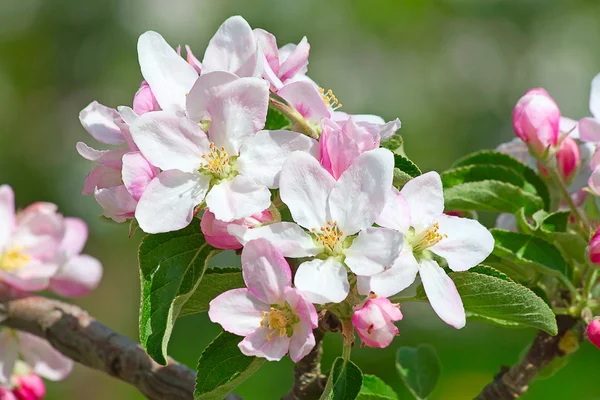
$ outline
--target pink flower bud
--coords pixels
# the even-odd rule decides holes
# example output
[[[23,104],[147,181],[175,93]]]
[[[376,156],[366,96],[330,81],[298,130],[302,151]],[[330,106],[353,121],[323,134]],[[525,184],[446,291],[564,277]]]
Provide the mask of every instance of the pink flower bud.
[[[207,209],[202,216],[200,226],[207,242],[212,246],[219,249],[239,249],[243,247],[236,238],[228,233],[228,226],[233,224],[251,228],[259,226],[264,223],[273,221],[273,217],[267,209],[262,212],[245,218],[236,220],[229,222],[224,222],[215,218],[214,214]]]
[[[136,114],[141,115],[148,112],[161,110],[161,109],[155,98],[153,93],[150,87],[146,81],[142,81],[140,87],[136,93],[133,100],[133,109]]]
[[[558,142],[559,131],[560,111],[557,105],[547,92],[542,88],[528,90],[518,101],[513,111],[513,127],[517,136],[526,143],[536,154],[541,155],[548,146],[556,146]]]
[[[600,227],[598,229],[590,240],[587,249],[588,255],[592,263],[600,265]]]
[[[29,374],[15,377],[16,383],[13,393],[18,400],[37,400],[41,399],[45,396],[46,392],[45,384],[41,378],[37,375],[33,373]]]
[[[0,400],[18,400],[10,389],[6,388],[7,387],[0,386]]]
[[[398,328],[392,322],[401,320],[403,316],[399,309],[399,305],[392,304],[387,298],[381,297],[371,297],[366,302],[359,310],[354,311],[352,318],[352,322],[356,329],[364,345],[371,347],[384,348],[390,344],[395,336],[399,334]]]
[[[570,181],[580,166],[581,160],[580,148],[576,141],[570,137],[566,137],[562,142],[556,156],[557,158],[558,169],[565,181]]]
[[[600,320],[594,320],[588,325],[587,330],[587,336],[591,343],[593,344],[600,349]]]

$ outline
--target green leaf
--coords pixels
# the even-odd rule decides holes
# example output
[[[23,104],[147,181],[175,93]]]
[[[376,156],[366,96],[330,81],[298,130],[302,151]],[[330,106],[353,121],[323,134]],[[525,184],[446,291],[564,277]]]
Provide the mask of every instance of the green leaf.
[[[549,233],[554,232],[554,233],[567,231],[569,219],[571,212],[567,211],[561,211],[552,213],[545,216],[541,222],[541,229]]]
[[[139,249],[139,261],[141,277],[141,298],[139,331],[140,335],[140,341],[151,357],[161,364],[166,364],[167,347],[173,326],[184,304],[197,287],[204,273],[206,265],[211,257],[219,252],[206,243],[198,223],[192,223],[186,228],[179,231],[147,236],[143,239]]]
[[[245,287],[244,281],[242,276],[241,269],[232,267],[225,268],[221,267],[206,268],[204,276],[196,289],[184,305],[179,315],[181,317],[186,315],[204,312],[208,311],[210,301],[222,293],[229,290]]]
[[[526,269],[533,269],[545,274],[556,276],[558,273],[568,277],[568,269],[564,259],[559,250],[553,245],[540,238],[525,234],[495,229],[490,229],[495,241],[495,246],[492,254],[502,259],[508,260],[514,264]]]
[[[554,244],[565,258],[576,261],[578,263],[582,264],[586,263],[585,250],[587,246],[587,242],[576,232],[568,230],[569,217],[571,213],[567,211],[563,211],[546,215],[539,223],[539,228],[534,234]]]
[[[511,156],[506,154],[488,150],[485,150],[468,155],[454,163],[453,168],[471,165],[490,165],[507,167],[515,171],[525,178],[536,190],[537,193],[544,203],[544,209],[549,209],[550,205],[550,197],[548,188],[545,182],[539,177],[535,171]]]
[[[454,186],[444,190],[445,206],[446,209],[459,211],[480,211],[505,212],[514,214],[524,207],[530,215],[544,206],[542,199],[537,194],[529,193],[522,188],[509,183],[498,181],[479,181],[477,182],[468,182]]]
[[[397,351],[396,358],[396,367],[399,374],[407,387],[417,399],[424,399],[428,397],[434,389],[438,381],[441,370],[440,362],[436,352],[431,346],[425,345],[420,345],[416,348],[402,347]]]
[[[390,387],[382,380],[377,376],[365,374],[363,377],[363,382],[357,400],[397,400],[398,396],[391,387]]]
[[[490,180],[505,182],[521,188],[530,193],[536,194],[535,188],[520,175],[516,172],[507,167],[491,165],[469,165],[452,169],[442,173],[441,177],[444,188],[450,188],[464,183],[475,182]]]
[[[553,312],[547,304],[531,290],[519,284],[492,276],[469,272],[453,272],[448,275],[453,280],[462,300],[468,318],[482,321],[506,327],[531,327],[542,330],[552,335],[557,333],[556,319]]]
[[[222,400],[225,396],[258,370],[265,360],[264,358],[248,357],[242,354],[238,347],[241,337],[227,332],[222,332],[215,340],[208,345],[199,358],[194,395],[195,400]]]
[[[388,139],[389,140],[384,141],[381,143],[381,147],[385,148],[391,151],[395,154],[405,157],[405,153],[403,147],[403,139],[401,135],[395,134]]]
[[[514,281],[510,278],[504,273],[492,267],[485,265],[482,264],[469,269],[469,272],[482,274],[485,275],[491,276],[507,281],[511,282]]]
[[[401,189],[406,183],[412,179],[414,178],[405,172],[404,172],[397,168],[394,168],[393,173],[393,184],[397,189]]]
[[[399,154],[394,154],[395,164],[395,168],[405,173],[413,178],[418,176],[422,174],[421,170],[409,159]]]
[[[268,109],[266,121],[264,129],[267,130],[287,130],[291,129],[292,124],[285,114],[279,110],[272,107],[269,107]]]
[[[333,363],[326,386],[320,400],[352,400],[356,399],[362,387],[363,377],[361,370],[350,360],[345,361],[342,357],[338,357]]]

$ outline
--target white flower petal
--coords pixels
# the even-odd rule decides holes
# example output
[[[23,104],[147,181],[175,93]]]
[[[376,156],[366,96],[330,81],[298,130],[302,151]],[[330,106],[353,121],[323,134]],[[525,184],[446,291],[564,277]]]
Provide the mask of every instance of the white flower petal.
[[[413,179],[406,183],[401,192],[408,202],[410,208],[411,224],[416,230],[426,229],[434,222],[436,218],[443,213],[444,207],[444,202],[441,178],[437,172],[428,172]]]
[[[12,331],[4,328],[0,333],[0,354],[2,355],[0,358],[0,385],[8,387],[11,387],[11,379],[15,364],[18,358],[18,343]]]
[[[3,247],[8,244],[15,224],[15,214],[14,193],[12,189],[9,185],[0,185],[0,190],[0,251],[4,251]]]
[[[439,235],[448,235],[429,249],[433,252],[447,260],[449,268],[455,271],[464,271],[477,265],[487,258],[494,248],[494,239],[490,232],[476,220],[442,214],[437,221],[439,225]]]
[[[189,118],[196,122],[200,122],[201,120],[210,119],[208,112],[208,106],[211,100],[223,89],[224,85],[239,79],[236,75],[225,71],[214,71],[202,75],[197,79],[186,100],[186,111]]]
[[[597,74],[593,79],[591,83],[590,104],[589,103],[590,110],[592,114],[595,118],[600,120],[600,74]]]
[[[347,170],[341,176],[334,186],[328,199],[328,209],[331,220],[336,221],[341,229],[347,236],[352,235],[365,228],[370,227],[383,210],[392,185],[394,162],[393,154],[387,149],[379,148],[361,154]]]
[[[294,152],[288,157],[283,166],[280,176],[280,195],[282,200],[289,208],[293,218],[298,224],[308,229],[319,228],[327,224],[327,199],[335,183],[334,179],[312,155],[302,152]]]
[[[596,143],[600,142],[600,121],[592,118],[584,118],[579,121],[579,127],[580,137],[582,141],[587,142],[592,142]]]
[[[377,217],[376,222],[379,225],[383,227],[397,230],[404,233],[408,232],[411,225],[409,204],[405,198],[396,188],[392,187],[389,195],[381,214]]]
[[[70,373],[73,367],[73,361],[63,355],[57,350],[52,347],[47,341],[30,334],[23,332],[19,332],[19,341],[21,354],[25,362],[32,367],[33,372],[47,379],[54,381],[59,381],[65,379]]]
[[[209,152],[209,141],[199,125],[191,120],[166,111],[160,111],[142,114],[130,128],[133,139],[142,153],[151,164],[164,170],[177,169],[186,172],[198,171],[203,161],[201,156]]]
[[[192,222],[194,207],[202,202],[209,186],[210,177],[197,173],[187,173],[176,170],[164,171],[152,180],[141,197],[136,209],[135,216],[139,223],[140,228],[147,233],[156,233],[174,231],[184,228]]]
[[[419,268],[419,264],[413,254],[410,248],[402,251],[390,269],[372,276],[358,276],[357,285],[359,293],[363,295],[368,295],[371,291],[380,297],[388,297],[396,294],[407,288],[415,281]]]
[[[280,336],[278,332],[272,333],[271,330],[266,327],[262,327],[257,329],[245,337],[238,345],[239,349],[244,355],[251,356],[255,356],[265,358],[270,361],[278,361],[282,359],[288,351],[290,339],[287,335]]]
[[[191,89],[198,76],[194,68],[185,61],[164,39],[160,34],[149,30],[140,36],[137,47],[140,66],[143,77],[148,83],[158,103],[163,110],[180,111],[185,108],[186,96]]]
[[[308,300],[313,303],[319,304],[332,303],[338,303],[344,300],[348,294],[349,290],[349,286],[346,269],[340,262],[331,257],[325,260],[316,259],[302,263],[299,267],[294,278],[294,283],[296,287],[304,296]]]
[[[248,228],[241,225],[231,224],[228,227],[228,232],[237,238],[239,242],[245,245],[250,241],[255,239],[264,238],[276,246],[282,253],[286,257],[294,258],[314,256],[320,253],[322,249],[316,245],[312,237],[304,231],[301,227],[294,223],[288,222],[280,222],[256,228]]]
[[[420,265],[420,276],[425,292],[432,307],[438,316],[446,323],[458,329],[462,328],[466,323],[466,317],[462,301],[454,283],[446,274],[442,268],[434,260],[422,259]]]
[[[82,125],[90,135],[100,142],[107,144],[116,145],[124,143],[125,141],[120,129],[115,122],[115,118],[120,118],[119,113],[114,109],[105,106],[95,101],[94,101],[79,113],[79,118]]]
[[[283,130],[276,130],[270,131],[261,131],[247,139],[244,143],[240,151],[240,156],[236,163],[236,167],[240,173],[253,179],[257,184],[266,186],[271,189],[279,187],[279,177],[284,163],[290,154],[295,151],[301,151],[309,154],[316,158],[318,157],[319,149],[318,142],[306,135],[291,131]]]
[[[252,180],[242,175],[238,175],[233,179],[229,181],[224,181],[212,187],[206,196],[206,202],[210,211],[214,213],[216,218],[221,221],[228,222],[253,215],[269,208],[271,193],[265,186],[259,186]]]
[[[349,248],[344,251],[346,257],[345,260],[346,265],[357,275],[373,275],[384,271],[391,268],[395,260],[398,256],[402,248],[404,240],[403,234],[395,230],[383,228],[368,228],[361,231],[354,240]]]
[[[578,139],[580,138],[578,126],[578,121],[565,117],[561,116],[559,122],[559,131],[562,133],[569,133],[569,136],[574,139]]]

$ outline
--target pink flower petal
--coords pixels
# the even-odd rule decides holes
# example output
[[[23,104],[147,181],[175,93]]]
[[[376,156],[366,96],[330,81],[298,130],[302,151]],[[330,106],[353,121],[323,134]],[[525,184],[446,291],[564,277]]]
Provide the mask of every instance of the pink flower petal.
[[[137,203],[133,198],[124,185],[120,185],[114,187],[98,189],[94,191],[94,197],[103,210],[103,215],[108,218],[110,218],[116,222],[120,223],[132,218],[133,218]]]
[[[11,235],[14,228],[15,220],[15,214],[14,193],[11,187],[7,185],[0,185],[0,250],[8,244]]]
[[[153,178],[157,176],[159,172],[158,168],[151,165],[142,154],[141,152],[131,152],[123,155],[123,165],[121,174],[123,182],[134,200],[138,201]]]
[[[216,71],[203,74],[198,78],[191,89],[186,101],[186,112],[189,118],[196,122],[211,119],[208,110],[211,100],[223,89],[226,84],[233,82],[239,79],[236,75],[225,71]]]
[[[120,129],[115,122],[115,119],[120,119],[119,113],[114,109],[102,105],[96,101],[94,101],[79,113],[79,118],[82,125],[90,135],[100,142],[112,145],[118,145],[124,143],[125,141]]]
[[[30,334],[19,331],[20,352],[25,362],[30,365],[35,373],[47,379],[54,381],[59,381],[65,379],[70,373],[73,367],[73,361],[67,358],[55,349],[46,341]]]
[[[251,229],[240,225],[229,225],[228,229],[229,233],[234,235],[243,245],[254,239],[263,238],[271,242],[281,251],[284,256],[293,258],[302,257],[314,256],[320,253],[322,249],[316,246],[312,237],[304,231],[301,227],[294,223],[288,222],[279,222]]]
[[[210,302],[208,314],[211,321],[220,324],[224,330],[244,337],[259,328],[263,315],[262,313],[270,310],[270,305],[260,301],[245,288],[230,290],[219,295]]]
[[[95,258],[84,254],[71,257],[52,277],[49,284],[49,289],[63,297],[81,297],[87,295],[97,287],[101,279],[103,271],[101,263]]]
[[[330,118],[331,115],[323,99],[316,86],[309,82],[301,81],[287,83],[279,90],[277,94],[284,99],[307,120],[318,125],[323,118]]]
[[[290,338],[285,335],[281,336],[276,332],[271,335],[269,340],[267,337],[271,332],[268,328],[259,328],[246,336],[238,345],[242,353],[248,356],[255,356],[265,358],[270,361],[279,361],[287,354],[290,344]]]
[[[242,269],[244,280],[249,291],[262,302],[269,304],[278,304],[282,305],[285,301],[284,294],[285,289],[291,286],[292,278],[291,270],[287,262],[279,250],[272,244],[264,239],[259,239],[248,242],[245,246],[241,256]]]
[[[64,236],[61,245],[61,251],[65,254],[71,256],[80,254],[84,247],[88,237],[88,229],[86,223],[81,219],[70,217],[64,218],[65,228]]]

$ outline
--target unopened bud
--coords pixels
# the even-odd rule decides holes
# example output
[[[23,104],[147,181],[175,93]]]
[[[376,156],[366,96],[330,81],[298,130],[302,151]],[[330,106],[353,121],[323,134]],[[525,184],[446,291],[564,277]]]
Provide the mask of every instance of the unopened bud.
[[[548,147],[553,147],[557,145],[559,136],[559,131],[560,111],[557,105],[547,92],[542,88],[528,90],[518,101],[513,111],[513,127],[517,136],[526,143],[532,152],[538,155],[542,155]]]
[[[235,250],[243,247],[235,237],[229,234],[228,229],[228,225],[240,225],[249,228],[254,228],[260,226],[265,223],[273,221],[273,217],[269,210],[265,210],[260,213],[244,218],[227,222],[218,220],[212,212],[206,210],[202,217],[200,226],[207,242],[213,247],[226,250],[230,249]]]
[[[594,234],[590,240],[587,249],[588,256],[590,260],[593,264],[600,265],[600,227]]]
[[[600,320],[592,320],[590,324],[588,325],[587,330],[587,336],[591,343],[593,344],[600,349]]]
[[[13,389],[13,393],[18,400],[39,400],[43,398],[46,394],[46,390],[45,385],[42,379],[37,375],[33,373],[28,374],[15,377],[16,384]]]

